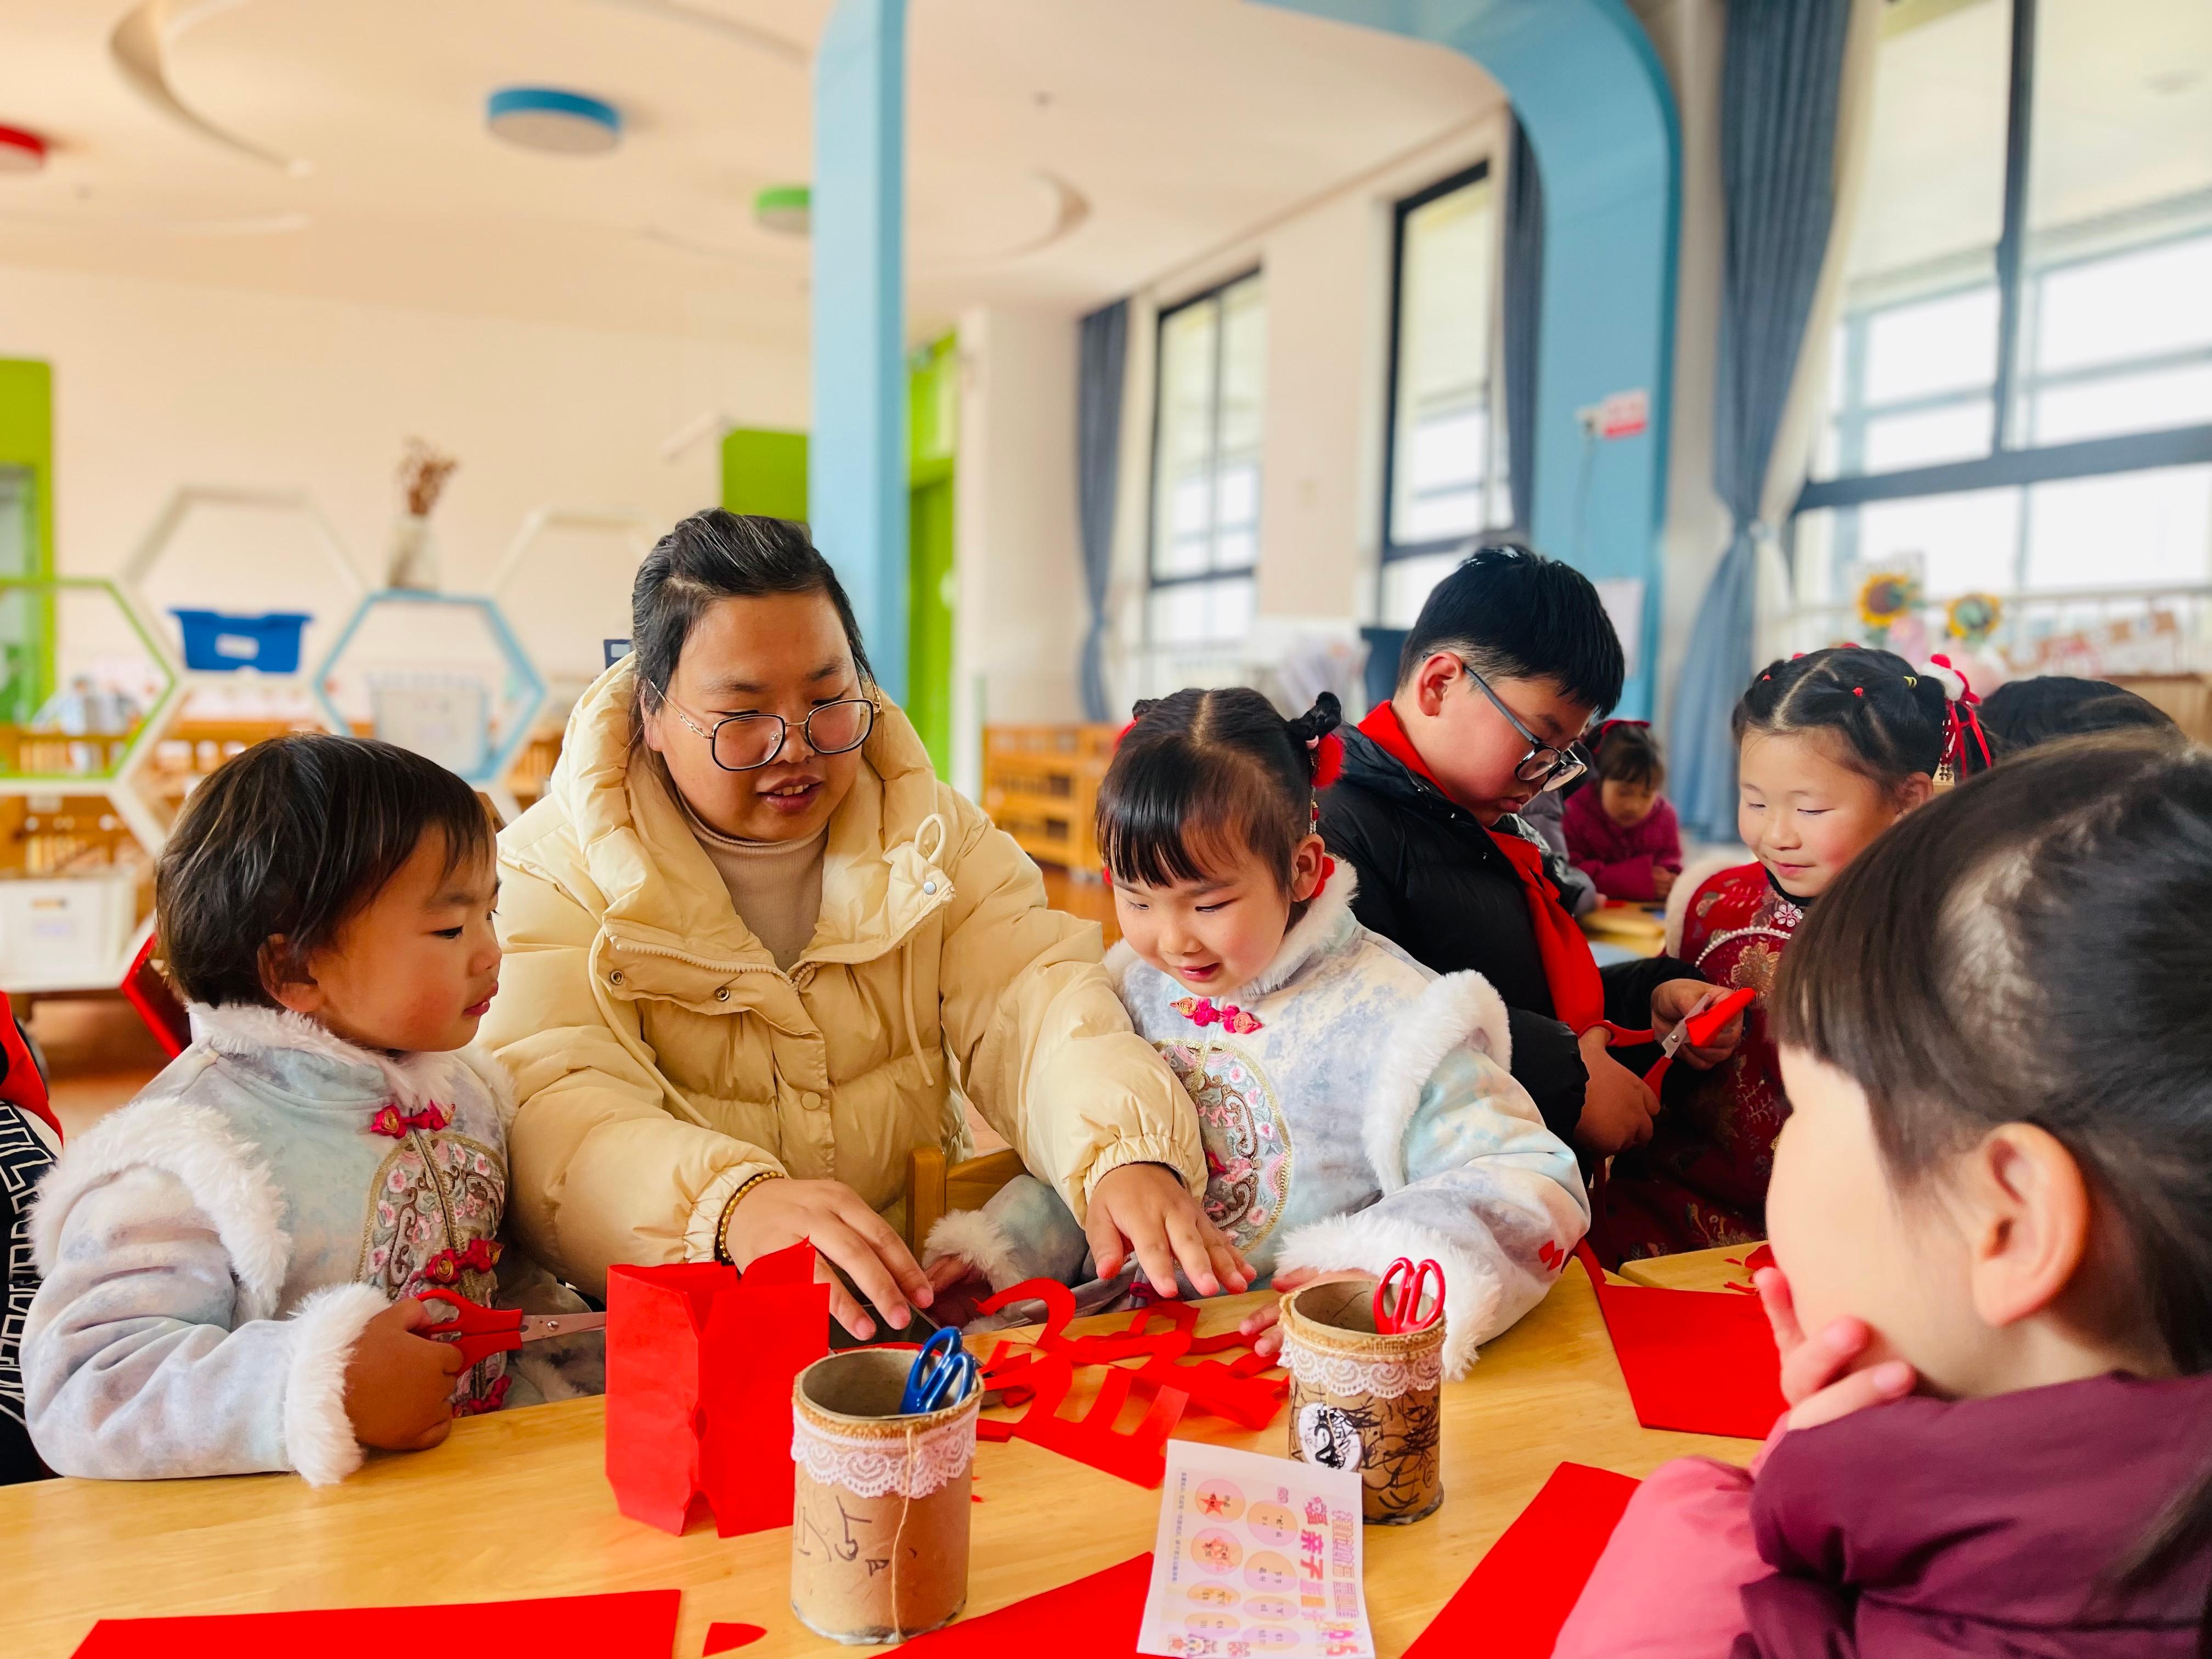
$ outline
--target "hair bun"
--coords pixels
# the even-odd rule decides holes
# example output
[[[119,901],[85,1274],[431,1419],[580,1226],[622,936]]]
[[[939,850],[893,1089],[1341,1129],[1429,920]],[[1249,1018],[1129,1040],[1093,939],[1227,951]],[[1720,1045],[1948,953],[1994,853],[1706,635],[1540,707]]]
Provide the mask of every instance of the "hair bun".
[[[1333,693],[1324,690],[1318,694],[1314,704],[1305,714],[1285,722],[1291,735],[1301,744],[1310,744],[1334,732],[1341,723],[1341,704]]]

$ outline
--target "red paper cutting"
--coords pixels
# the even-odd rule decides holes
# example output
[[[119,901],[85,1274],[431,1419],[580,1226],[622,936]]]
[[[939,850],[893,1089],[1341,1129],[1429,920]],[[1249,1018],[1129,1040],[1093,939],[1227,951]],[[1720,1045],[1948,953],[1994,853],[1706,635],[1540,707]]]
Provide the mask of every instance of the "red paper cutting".
[[[749,1645],[761,1639],[766,1633],[764,1627],[749,1624],[715,1622],[709,1625],[702,1650],[702,1659]]]
[[[1639,1423],[1647,1427],[1756,1439],[1764,1438],[1786,1407],[1779,1388],[1779,1358],[1761,1304],[1738,1295],[1608,1284],[1585,1243],[1576,1251],[1589,1276]]]
[[[796,1372],[827,1352],[829,1287],[813,1280],[814,1249],[805,1242],[757,1261],[742,1276],[727,1265],[703,1264],[611,1268],[608,1285],[606,1469],[623,1515],[680,1534],[704,1502],[725,1537],[790,1524],[793,1500],[790,1396]]]
[[[1109,1368],[1103,1372],[1099,1394],[1085,1416],[1076,1420],[1056,1415],[1073,1383],[1073,1365],[1063,1357],[1054,1357],[1037,1364],[1034,1370],[1036,1397],[1022,1419],[1013,1427],[1014,1436],[1146,1488],[1158,1488],[1164,1476],[1164,1443],[1188,1403],[1188,1395],[1177,1389],[1160,1388],[1146,1415],[1135,1428],[1123,1433],[1114,1427],[1134,1380],[1128,1371]]]
[[[466,1604],[100,1620],[76,1651],[75,1659],[390,1659],[394,1653],[533,1652],[589,1654],[595,1659],[671,1659],[681,1592],[672,1589],[572,1597]]]
[[[1153,1559],[1148,1553],[1086,1577],[907,1642],[899,1651],[907,1659],[1015,1659],[1015,1656],[1052,1655],[1054,1659],[1130,1659],[1139,1638]]]
[[[1407,1651],[1404,1659],[1457,1659],[1478,1652],[1486,1659],[1547,1659],[1638,1482],[1611,1472],[1564,1462]]]

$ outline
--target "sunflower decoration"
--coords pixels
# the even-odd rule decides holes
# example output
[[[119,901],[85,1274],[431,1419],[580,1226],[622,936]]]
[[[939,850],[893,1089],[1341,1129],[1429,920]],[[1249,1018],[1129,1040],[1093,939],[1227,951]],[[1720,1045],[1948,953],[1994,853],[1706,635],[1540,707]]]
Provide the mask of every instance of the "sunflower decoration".
[[[1857,595],[1857,611],[1861,622],[1873,635],[1876,647],[1886,644],[1889,629],[1918,605],[1922,595],[1918,576],[1911,571],[1893,569],[1873,572],[1863,581]]]
[[[1971,647],[1979,647],[1989,641],[2002,621],[2003,605],[1996,595],[1983,592],[1968,592],[1953,599],[1947,610],[1947,635]]]

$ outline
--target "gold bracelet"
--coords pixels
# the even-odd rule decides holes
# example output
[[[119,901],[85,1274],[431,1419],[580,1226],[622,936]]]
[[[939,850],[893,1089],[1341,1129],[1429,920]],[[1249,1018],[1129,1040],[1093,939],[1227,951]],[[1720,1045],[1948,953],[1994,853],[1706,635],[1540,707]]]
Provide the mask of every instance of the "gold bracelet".
[[[727,1234],[731,1218],[738,1202],[756,1187],[765,1182],[783,1177],[782,1172],[773,1170],[761,1170],[746,1178],[732,1194],[720,1217],[715,1232],[714,1260],[720,1264],[734,1265],[727,1248]]]

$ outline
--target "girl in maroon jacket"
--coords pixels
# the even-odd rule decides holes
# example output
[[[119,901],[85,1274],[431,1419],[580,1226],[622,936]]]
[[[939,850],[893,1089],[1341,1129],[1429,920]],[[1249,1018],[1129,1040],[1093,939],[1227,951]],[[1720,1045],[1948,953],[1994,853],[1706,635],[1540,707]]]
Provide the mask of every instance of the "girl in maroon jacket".
[[[1703,1459],[1664,1465],[1637,1492],[1562,1635],[1554,1659],[2006,1656],[2180,1659],[2212,1650],[2212,1028],[2203,1003],[2212,963],[2212,751],[2132,736],[2057,744],[1980,775],[1905,819],[1843,872],[1798,929],[1771,995],[1782,1068],[1794,1108],[1777,1152],[1767,1208],[1777,1266],[1759,1274],[1792,1407],[1748,1473]]]
[[[1678,822],[1673,807],[1662,795],[1666,773],[1658,744],[1644,721],[1609,721],[1596,740],[1594,776],[1582,784],[1565,803],[1563,817],[1571,861],[1591,877],[1601,896],[1617,900],[1647,902],[1666,900],[1683,867]]]

